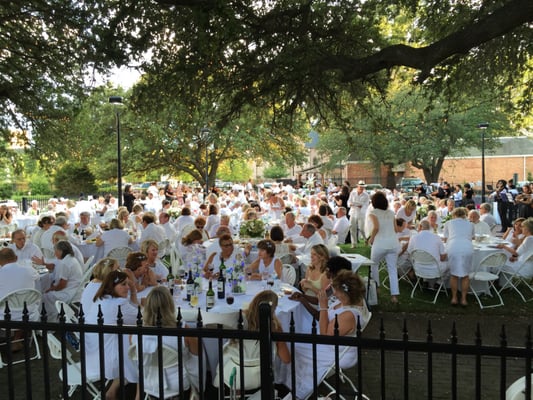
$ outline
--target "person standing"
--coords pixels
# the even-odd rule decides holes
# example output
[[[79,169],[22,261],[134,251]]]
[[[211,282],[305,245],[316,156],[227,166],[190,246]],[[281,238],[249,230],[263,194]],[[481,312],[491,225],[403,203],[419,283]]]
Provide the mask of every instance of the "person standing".
[[[500,233],[504,233],[508,228],[512,227],[512,224],[509,219],[509,209],[513,202],[512,194],[508,191],[506,186],[507,182],[503,179],[499,179],[496,185],[496,191],[491,195],[497,203],[497,207],[498,213],[500,217],[501,223],[501,228]]]
[[[365,189],[365,181],[359,181],[356,187],[352,191],[348,200],[348,205],[350,208],[349,214],[350,220],[351,247],[354,248],[361,236],[364,241],[366,237],[364,229],[365,225],[365,218],[368,206],[370,201],[369,196]]]
[[[379,287],[379,265],[382,259],[386,260],[390,284],[391,300],[392,303],[398,303],[399,287],[397,269],[397,258],[399,250],[399,243],[395,229],[395,216],[393,211],[388,208],[388,201],[384,193],[378,191],[372,197],[372,202],[373,210],[370,211],[368,216],[372,224],[372,231],[369,240],[369,244],[371,245],[372,275]]]
[[[451,211],[452,219],[445,223],[444,228],[443,235],[446,241],[446,252],[448,256],[451,277],[450,278],[450,286],[452,294],[451,305],[458,305],[457,291],[458,293],[458,281],[461,277],[461,304],[463,307],[467,306],[467,295],[469,287],[469,274],[471,271],[473,252],[472,240],[474,239],[475,233],[474,225],[467,219],[467,209],[462,206]]]
[[[132,188],[130,184],[126,184],[124,189],[123,198],[124,202],[123,204],[131,214],[132,210],[136,198],[132,190]]]

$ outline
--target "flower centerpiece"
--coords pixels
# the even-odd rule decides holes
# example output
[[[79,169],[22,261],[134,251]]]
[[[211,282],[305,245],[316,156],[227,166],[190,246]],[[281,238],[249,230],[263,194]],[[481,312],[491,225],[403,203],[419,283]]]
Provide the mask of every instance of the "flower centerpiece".
[[[258,219],[251,220],[245,221],[241,224],[239,231],[239,235],[242,237],[256,238],[260,238],[264,237],[265,229],[265,224],[262,220]]]
[[[450,214],[449,214],[444,217],[442,217],[441,222],[441,229],[444,229],[444,226],[446,222],[452,219],[452,215]]]
[[[181,214],[181,209],[176,207],[172,207],[168,209],[167,212],[171,220],[171,221],[175,221]]]

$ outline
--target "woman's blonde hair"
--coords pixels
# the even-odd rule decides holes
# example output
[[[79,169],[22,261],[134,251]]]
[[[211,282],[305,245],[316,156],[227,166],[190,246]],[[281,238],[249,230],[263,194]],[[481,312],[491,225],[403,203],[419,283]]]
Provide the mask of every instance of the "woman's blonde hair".
[[[157,326],[159,320],[162,327],[176,327],[176,313],[173,299],[168,289],[163,286],[157,286],[151,290],[146,299],[143,312],[143,318],[145,326]]]
[[[320,272],[324,273],[326,268],[327,262],[329,258],[329,251],[327,247],[325,245],[321,244],[317,244],[317,245],[312,246],[311,251],[313,251],[319,256],[321,260],[321,264],[319,268]],[[316,266],[310,265],[309,268],[314,269],[315,267]]]
[[[105,257],[98,261],[95,265],[92,272],[93,277],[98,280],[103,281],[104,279],[111,271],[115,270],[115,266],[118,266],[118,261],[114,258],[109,257]]]
[[[278,304],[278,297],[276,293],[270,290],[267,290],[260,292],[254,297],[250,303],[248,308],[245,312],[246,317],[248,324],[248,329],[251,331],[259,331],[260,322],[259,307],[261,303],[265,302],[270,304],[271,308],[272,325],[275,330],[279,328],[281,329],[281,325],[275,314],[275,311]]]
[[[141,246],[140,251],[146,254],[151,246],[155,247],[159,250],[159,246],[157,242],[153,239],[146,239],[141,244]]]
[[[455,208],[451,213],[451,214],[453,218],[466,218],[468,214],[468,210],[464,207],[457,207],[459,208]]]

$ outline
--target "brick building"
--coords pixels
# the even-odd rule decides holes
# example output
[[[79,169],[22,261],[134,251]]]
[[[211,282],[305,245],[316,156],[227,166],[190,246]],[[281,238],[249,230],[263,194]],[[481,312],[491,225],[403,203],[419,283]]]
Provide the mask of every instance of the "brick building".
[[[485,180],[487,185],[491,185],[499,179],[511,179],[516,175],[518,181],[526,181],[533,173],[533,138],[526,136],[519,137],[503,137],[497,140],[501,143],[493,150],[485,150]],[[389,167],[383,165],[377,166],[367,161],[362,161],[354,159],[349,159],[340,172],[343,180],[348,180],[351,184],[361,179],[369,183],[379,183],[386,187],[392,188],[404,177],[418,177],[425,179],[422,171],[407,164]],[[480,187],[482,165],[481,149],[471,148],[463,155],[450,157],[445,160],[440,176],[451,183],[461,183],[470,182]]]

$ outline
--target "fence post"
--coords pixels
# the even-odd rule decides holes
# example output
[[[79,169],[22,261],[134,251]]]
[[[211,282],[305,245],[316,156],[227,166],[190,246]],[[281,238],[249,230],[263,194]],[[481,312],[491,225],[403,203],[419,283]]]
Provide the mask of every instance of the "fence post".
[[[270,400],[274,399],[274,377],[273,370],[271,328],[271,308],[270,304],[264,302],[259,305],[260,325],[260,348],[261,370],[261,400]]]

